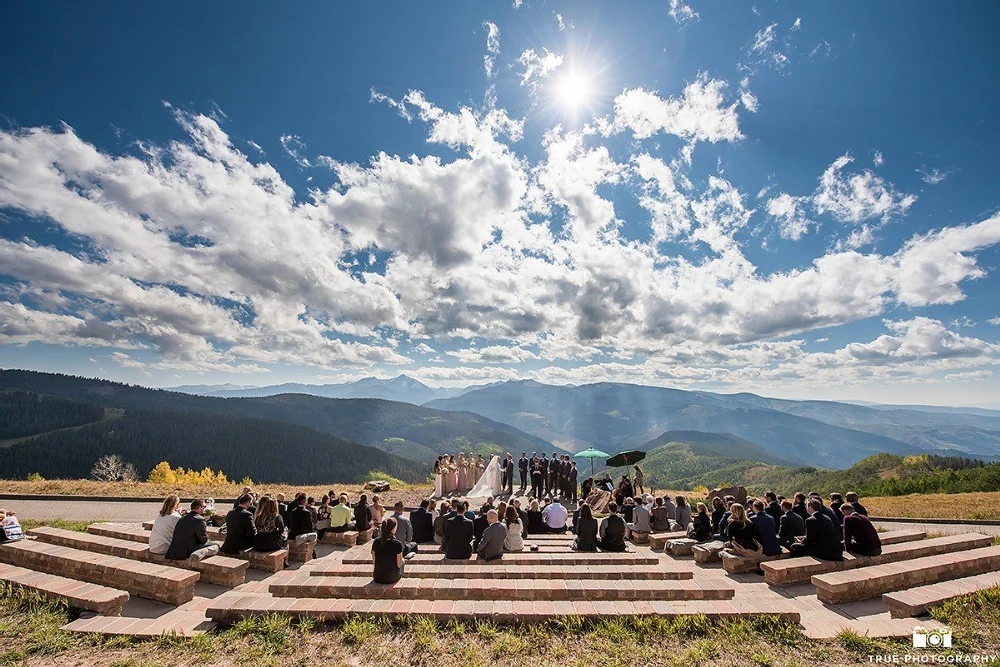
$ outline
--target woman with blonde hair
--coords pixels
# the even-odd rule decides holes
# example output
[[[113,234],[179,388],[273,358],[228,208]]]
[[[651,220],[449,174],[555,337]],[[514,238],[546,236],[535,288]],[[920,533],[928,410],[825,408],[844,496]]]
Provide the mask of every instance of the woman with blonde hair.
[[[518,552],[523,551],[524,547],[523,536],[523,526],[521,522],[519,512],[512,506],[507,506],[504,513],[504,521],[507,528],[507,534],[505,538],[503,547],[505,552]]]
[[[149,552],[158,555],[165,555],[169,549],[177,522],[181,519],[180,506],[180,498],[173,494],[165,498],[158,515],[154,521],[149,541]]]
[[[285,549],[287,545],[284,522],[278,510],[277,502],[273,498],[263,497],[259,504],[253,521],[258,532],[254,538],[254,551],[269,553]]]

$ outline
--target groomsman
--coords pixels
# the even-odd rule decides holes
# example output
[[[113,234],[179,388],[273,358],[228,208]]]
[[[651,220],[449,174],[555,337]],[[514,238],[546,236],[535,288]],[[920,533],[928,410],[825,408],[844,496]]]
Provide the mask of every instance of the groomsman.
[[[504,472],[506,483],[502,490],[507,492],[509,495],[513,495],[513,481],[514,463],[512,454],[508,452],[503,463],[504,467]]]
[[[549,488],[549,492],[551,495],[555,495],[559,493],[560,476],[562,467],[562,462],[556,452],[553,452],[552,457],[552,464],[550,465]]]
[[[520,459],[518,461],[518,466],[520,481],[519,495],[523,495],[526,489],[527,485],[529,466],[529,461],[526,456],[526,452],[522,452]]]
[[[535,462],[531,469],[531,496],[536,499],[541,499],[542,495],[543,480],[542,463],[542,459],[534,459]]]
[[[541,478],[541,487],[545,495],[549,495],[549,473],[550,463],[545,453],[543,452],[539,461],[539,466],[541,470],[542,477]]]
[[[569,496],[574,504],[577,502],[578,492],[578,470],[575,462],[571,462],[568,477],[568,486]]]
[[[500,492],[502,493],[507,487],[510,476],[510,472],[508,466],[508,459],[510,456],[509,452],[507,455],[508,458],[503,458],[500,463],[501,471],[501,488]]]

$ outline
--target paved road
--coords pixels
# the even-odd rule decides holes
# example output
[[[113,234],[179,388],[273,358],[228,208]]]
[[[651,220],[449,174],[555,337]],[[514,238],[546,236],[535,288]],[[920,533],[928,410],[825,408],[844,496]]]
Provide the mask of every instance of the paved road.
[[[878,521],[874,524],[887,530],[916,529],[925,531],[929,535],[943,535],[960,534],[973,532],[1000,537],[1000,526],[990,525],[944,524],[928,524],[904,522],[884,522]]]
[[[9,500],[0,500],[0,506],[14,510],[19,518],[44,520],[59,519],[75,521],[98,521],[139,522],[152,520],[158,514],[162,501],[146,502],[116,502]]]

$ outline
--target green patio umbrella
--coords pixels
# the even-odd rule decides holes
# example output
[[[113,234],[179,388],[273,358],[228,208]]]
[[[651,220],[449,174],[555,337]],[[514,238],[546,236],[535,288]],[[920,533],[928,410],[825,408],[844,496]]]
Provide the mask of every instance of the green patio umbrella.
[[[591,477],[594,475],[594,459],[599,458],[606,458],[610,455],[592,447],[573,455],[576,458],[581,458],[590,459],[592,468]]]

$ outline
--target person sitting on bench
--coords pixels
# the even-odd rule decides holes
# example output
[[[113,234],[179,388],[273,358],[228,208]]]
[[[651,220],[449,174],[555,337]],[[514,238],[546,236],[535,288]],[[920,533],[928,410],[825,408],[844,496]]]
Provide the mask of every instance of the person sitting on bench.
[[[226,536],[220,552],[230,554],[236,554],[253,547],[255,537],[257,532],[254,526],[253,513],[249,510],[252,500],[251,494],[244,493],[237,500],[236,508],[228,512],[226,519]]]
[[[843,533],[845,550],[855,555],[862,556],[876,556],[882,554],[882,546],[878,532],[867,517],[856,512],[854,506],[850,503],[843,503],[840,508],[844,517],[843,528]]]
[[[831,519],[823,511],[823,503],[817,498],[811,498],[806,506],[810,516],[805,522],[806,533],[804,538],[799,538],[789,547],[793,557],[810,556],[823,560],[843,561],[843,546],[841,542],[841,532]]]
[[[498,512],[494,509],[490,509],[486,514],[488,525],[482,535],[477,551],[477,560],[482,560],[489,562],[499,560],[503,557],[504,545],[507,535],[507,529],[503,523],[499,521]]]
[[[411,522],[403,516],[404,504],[402,501],[398,501],[394,504],[392,517],[396,523],[396,539],[403,544],[403,554],[404,558],[408,558],[412,554],[417,553],[418,547],[414,538],[414,531]]]
[[[859,496],[856,492],[848,492],[845,496],[846,502],[852,504],[855,513],[868,517],[868,510],[860,503]]]
[[[346,495],[341,495],[336,504],[332,505],[330,509],[330,527],[329,531],[333,533],[343,533],[353,528],[353,513]]]
[[[410,512],[409,519],[413,529],[413,540],[416,544],[433,542],[434,538],[433,515],[429,510],[431,502],[429,499],[423,499],[418,508]]]
[[[466,501],[457,501],[455,507],[456,513],[445,521],[442,547],[445,552],[445,558],[452,560],[468,560],[473,555],[472,544],[474,536],[474,523],[465,516],[468,504]]]
[[[777,538],[777,530],[774,525],[774,520],[766,510],[764,503],[760,500],[756,500],[753,504],[754,514],[750,520],[756,526],[757,532],[757,538],[763,549],[763,556],[770,557],[778,556],[781,552],[781,547]]]
[[[389,585],[394,584],[401,579],[403,572],[403,545],[395,536],[397,525],[394,518],[389,517],[381,524],[379,535],[372,543],[373,580],[375,583]]]
[[[601,523],[599,531],[600,541],[598,545],[602,551],[611,552],[627,552],[627,547],[625,542],[626,526],[624,519],[617,513],[618,509],[617,503],[613,501],[608,504],[609,516],[604,519]]]
[[[780,520],[778,539],[780,545],[787,548],[796,541],[795,537],[800,537],[805,535],[806,529],[804,520],[794,511],[792,503],[786,499],[781,504],[781,508],[784,512]]]
[[[179,510],[180,502],[178,495],[171,495],[165,498],[160,511],[154,522],[149,538],[149,549],[150,553],[161,556],[165,555],[170,547],[176,526],[182,516]]]
[[[705,542],[711,540],[713,535],[712,531],[711,520],[705,504],[699,502],[696,506],[697,512],[692,520],[693,525],[692,529],[688,532],[688,537],[699,542]]]
[[[254,551],[268,553],[285,549],[287,545],[285,537],[285,525],[283,517],[280,515],[277,501],[269,497],[263,497],[259,503],[257,511],[254,516],[254,524],[257,531],[254,541]]]
[[[176,523],[170,546],[166,553],[165,557],[170,560],[186,560],[194,555],[199,560],[218,554],[219,546],[209,541],[207,533],[207,523],[203,515],[205,505],[204,501],[197,499],[191,502],[191,510]]]
[[[548,533],[565,533],[569,516],[568,511],[561,502],[554,501],[545,508],[542,513],[542,517]]]
[[[633,509],[632,518],[632,522],[626,524],[627,530],[627,538],[632,539],[632,533],[648,533],[652,532],[649,510],[641,503],[636,503]]]

